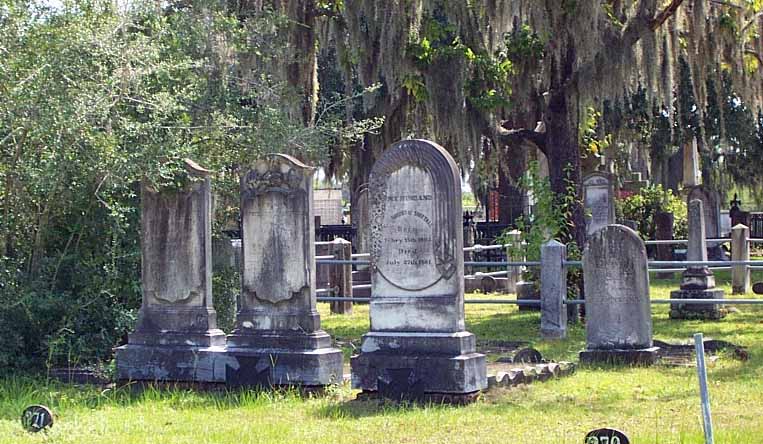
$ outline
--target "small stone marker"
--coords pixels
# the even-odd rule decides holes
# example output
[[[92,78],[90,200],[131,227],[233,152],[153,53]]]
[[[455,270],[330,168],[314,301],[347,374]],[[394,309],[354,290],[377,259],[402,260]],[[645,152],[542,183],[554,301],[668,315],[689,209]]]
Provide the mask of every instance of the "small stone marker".
[[[370,176],[372,297],[370,304],[370,332],[363,336],[360,354],[352,358],[352,386],[366,391],[376,391],[395,399],[415,398],[445,394],[466,397],[488,387],[485,356],[476,352],[476,340],[474,335],[466,331],[464,317],[463,239],[460,174],[453,158],[439,145],[425,140],[406,140],[396,144],[384,153],[374,166]]]
[[[685,299],[724,299],[723,290],[715,288],[714,276],[707,266],[690,266],[683,272],[680,289],[671,292],[670,299],[680,300]],[[703,209],[703,201],[696,199],[689,202],[688,213],[688,238],[687,261],[708,261],[705,232],[705,219]],[[726,310],[715,304],[681,304],[677,301],[671,304],[671,309],[669,315],[671,319],[720,319],[725,316]]]
[[[599,172],[595,172],[583,178],[584,200],[586,210],[590,212],[590,218],[587,218],[587,234],[590,235],[596,231],[610,224],[614,223],[615,219],[614,200],[614,192],[613,183],[609,175]]]
[[[752,287],[753,293],[758,294],[763,294],[763,282],[756,282]]]
[[[234,330],[228,337],[228,356],[233,360],[226,365],[226,383],[235,386],[260,386],[283,385],[322,386],[342,380],[342,351],[333,347],[331,337],[320,328],[320,316],[316,308],[315,278],[315,237],[313,209],[313,179],[314,169],[289,156],[281,154],[270,154],[257,162],[249,172],[241,177],[241,195],[242,242],[243,246],[242,285],[239,310]]]
[[[31,405],[24,410],[21,416],[21,420],[22,426],[26,431],[35,433],[52,426],[54,421],[53,414],[48,407],[41,405]]]
[[[142,302],[135,329],[128,337],[128,344],[116,349],[117,374],[120,380],[222,382],[224,375],[220,366],[216,370],[215,361],[224,355],[225,335],[218,327],[212,297],[212,243],[211,239],[212,205],[210,172],[189,160],[185,160],[188,184],[181,189],[156,190],[146,184],[142,184],[141,201],[141,278]]]
[[[603,428],[595,430],[588,433],[585,438],[584,444],[630,444],[629,438],[622,432],[618,430],[609,428]]]
[[[652,324],[646,249],[644,243],[634,231],[622,225],[610,225],[592,234],[583,253],[583,264],[586,301],[586,323],[587,349],[579,354],[581,363],[600,364],[652,365],[656,362],[658,348],[652,344]]]

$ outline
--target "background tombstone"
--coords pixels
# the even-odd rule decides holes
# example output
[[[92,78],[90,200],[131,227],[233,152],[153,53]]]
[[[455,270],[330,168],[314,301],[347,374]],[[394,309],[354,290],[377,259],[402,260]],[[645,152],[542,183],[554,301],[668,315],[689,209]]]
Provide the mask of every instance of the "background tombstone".
[[[697,143],[697,139],[693,137],[693,140],[684,144],[683,151],[683,183],[684,187],[690,187],[699,186],[701,183],[701,174],[699,156]]]
[[[226,368],[226,382],[231,385],[296,385],[319,386],[342,380],[342,352],[332,346],[332,340],[320,327],[320,316],[316,309],[314,230],[312,183],[314,169],[289,156],[278,154],[270,154],[255,164],[252,170],[242,177],[241,187],[242,241],[243,248],[241,300],[235,330],[228,337],[228,355],[233,358]]]
[[[673,235],[674,217],[673,213],[657,211],[654,216],[656,236],[656,240],[673,240]],[[656,259],[660,261],[673,261],[673,245],[667,244],[661,244],[656,246]],[[671,279],[675,275],[671,272],[658,272],[656,277],[662,279]]]
[[[370,306],[371,330],[363,338],[360,354],[352,358],[352,386],[367,391],[378,391],[384,396],[413,398],[435,394],[468,395],[487,388],[485,355],[476,353],[476,337],[465,330],[464,313],[463,252],[460,175],[454,160],[443,148],[429,141],[407,140],[398,143],[384,153],[374,166],[370,176],[372,296]]]
[[[720,219],[721,215],[720,210],[720,198],[718,192],[701,185],[690,188],[687,197],[687,206],[692,200],[697,199],[702,200],[704,214],[705,232],[706,239],[720,238]],[[708,250],[708,255],[711,260],[725,260],[725,255],[720,244],[712,243]]]
[[[656,362],[658,348],[652,345],[652,324],[646,249],[644,243],[635,231],[622,225],[610,225],[592,234],[583,253],[583,264],[586,301],[586,325],[587,349],[580,353],[580,362],[589,364],[606,363],[636,365],[650,365]]]
[[[713,274],[707,266],[690,266],[683,272],[680,289],[671,292],[670,298],[678,300],[685,299],[724,299],[723,291],[715,288],[715,282]],[[697,198],[689,202],[688,211],[688,238],[687,261],[707,261],[708,256],[706,247],[705,228],[705,214],[702,201]],[[719,305],[711,304],[684,304],[677,303],[671,304],[670,319],[721,319],[725,314],[725,310],[721,309]]]
[[[590,235],[597,230],[614,222],[615,218],[614,203],[614,190],[612,181],[609,175],[600,172],[596,172],[586,176],[583,180],[583,187],[585,208],[590,213],[590,217],[587,217],[587,234]]]
[[[143,183],[141,195],[141,253],[142,263],[141,282],[143,299],[135,331],[128,336],[128,344],[117,349],[116,354],[118,378],[124,380],[149,380],[222,382],[224,374],[223,360],[217,360],[224,356],[225,334],[217,327],[212,295],[212,256],[211,227],[212,213],[209,172],[191,161],[186,159],[188,186],[178,190],[157,191]]]
[[[353,211],[353,216],[357,218],[357,220],[352,220],[352,224],[356,229],[356,236],[354,242],[357,253],[369,253],[369,224],[370,226],[369,212],[368,184],[362,184],[356,192],[357,197],[355,203],[357,206],[357,211]]]
[[[750,231],[748,227],[740,224],[732,227],[732,261],[750,261],[750,256],[749,235]],[[732,267],[732,294],[744,294],[749,292],[751,288],[750,279],[750,270],[748,266],[744,265],[736,265]]]

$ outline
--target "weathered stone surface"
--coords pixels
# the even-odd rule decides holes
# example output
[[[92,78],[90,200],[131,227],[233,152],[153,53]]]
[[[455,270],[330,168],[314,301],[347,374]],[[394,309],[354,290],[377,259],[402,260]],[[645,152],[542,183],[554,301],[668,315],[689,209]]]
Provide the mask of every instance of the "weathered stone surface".
[[[143,184],[141,199],[141,245],[142,271],[141,276],[143,299],[135,331],[128,336],[128,344],[116,350],[117,370],[119,379],[134,379],[189,381],[208,381],[215,377],[202,368],[207,365],[194,359],[195,354],[207,349],[211,355],[216,355],[219,347],[225,344],[225,334],[217,328],[212,296],[212,283],[211,200],[209,172],[187,159],[186,166],[189,184],[181,190],[157,191]]]
[[[600,172],[596,172],[586,176],[583,180],[583,187],[585,208],[590,214],[586,223],[588,235],[592,235],[595,231],[615,222],[614,199],[614,189],[613,182],[608,174]]]
[[[332,347],[331,337],[320,328],[320,317],[316,309],[315,288],[315,266],[312,168],[289,156],[272,153],[257,163],[241,180],[242,244],[243,248],[242,287],[239,310],[234,331],[228,337],[228,355],[237,361],[235,365],[227,365],[226,381],[233,385],[323,385],[342,380],[342,355],[340,350]]]
[[[750,261],[750,247],[749,245],[750,229],[746,226],[740,224],[733,227],[731,236],[732,242],[732,261]],[[733,294],[744,294],[750,292],[750,270],[748,266],[744,265],[735,265],[732,269],[732,290]]]
[[[418,392],[463,394],[478,391],[487,387],[485,356],[476,352],[474,336],[465,330],[464,317],[463,242],[462,237],[460,176],[454,159],[441,147],[429,141],[409,140],[397,144],[385,152],[374,166],[370,178],[372,299],[370,305],[371,331],[364,335],[360,354],[352,358],[352,386],[367,391],[378,391],[396,396],[397,390],[416,396]]]
[[[656,240],[673,240],[673,235],[674,217],[673,213],[667,212],[655,212],[654,219],[656,230]],[[673,245],[664,244],[664,245],[656,245],[656,259],[660,261],[669,261],[673,260]],[[656,277],[660,279],[669,279],[673,278],[674,274],[673,272],[657,272]]]
[[[581,362],[634,363],[645,364],[649,363],[645,356],[656,355],[656,350],[652,345],[652,324],[646,251],[644,243],[634,231],[622,225],[611,225],[592,234],[583,253],[583,264],[586,300],[586,325],[587,349],[580,354]]]
[[[705,232],[706,238],[718,238],[720,235],[720,198],[718,192],[701,185],[690,188],[687,197],[687,205],[696,199],[700,200],[702,203],[703,215],[705,227]]]
[[[506,256],[509,262],[519,262],[524,261],[524,256],[519,252],[522,251],[521,240],[521,232],[517,230],[513,230],[507,233],[508,244],[506,248]],[[517,293],[517,284],[523,280],[522,271],[522,267],[516,266],[508,266],[507,271],[506,291],[509,293]]]
[[[683,183],[684,187],[697,186],[701,184],[701,177],[699,157],[696,137],[691,142],[687,142],[683,147]]]
[[[524,301],[534,301],[541,302],[541,293],[534,282],[521,281],[516,284],[517,292],[517,300]],[[518,310],[521,311],[541,311],[541,304],[537,305],[519,305]]]
[[[566,338],[567,320],[567,308],[563,303],[567,289],[567,273],[563,263],[566,259],[566,246],[553,239],[541,247],[541,322],[540,333],[543,338]]]
[[[683,271],[680,290],[672,291],[669,298],[678,300],[687,299],[723,299],[724,295],[722,290],[715,289],[715,281],[712,273],[707,266],[692,266]],[[706,245],[705,228],[706,214],[703,209],[703,203],[699,198],[689,201],[688,212],[688,238],[687,261],[707,261],[708,257]],[[726,310],[715,304],[677,304],[672,304],[669,316],[673,319],[719,319],[725,316]]]

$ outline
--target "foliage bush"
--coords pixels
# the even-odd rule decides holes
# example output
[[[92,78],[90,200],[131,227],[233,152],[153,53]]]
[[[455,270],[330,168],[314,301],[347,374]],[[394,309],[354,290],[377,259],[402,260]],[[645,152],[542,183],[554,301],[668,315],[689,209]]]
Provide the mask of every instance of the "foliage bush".
[[[568,179],[565,195],[559,196],[553,192],[548,177],[540,177],[539,164],[536,160],[529,164],[527,173],[520,181],[520,187],[532,195],[534,202],[532,216],[518,218],[515,222],[516,227],[521,233],[522,246],[514,248],[511,254],[519,257],[524,256],[527,261],[540,261],[541,245],[552,239],[557,239],[567,244],[567,256],[569,260],[580,260],[583,250],[571,238],[572,229],[570,213],[574,205],[580,204],[575,183]],[[574,299],[578,294],[582,280],[582,269],[576,268],[568,270],[568,291],[569,297]],[[528,269],[528,279],[538,284],[540,283],[539,268]],[[505,244],[511,243],[506,231],[496,241]]]
[[[674,215],[673,235],[674,239],[685,239],[687,235],[687,207],[684,200],[676,196],[669,190],[663,190],[662,186],[658,184],[642,188],[639,193],[616,201],[617,214],[622,218],[638,222],[638,232],[644,240],[655,239],[656,231],[655,214],[659,212],[668,212]]]
[[[214,172],[213,185],[218,210],[215,228],[217,233],[237,210],[239,172],[263,154],[277,149],[311,163],[324,159],[328,143],[352,138],[379,125],[379,121],[348,123],[325,112],[309,127],[293,119],[284,111],[295,94],[268,70],[283,58],[280,29],[289,23],[270,11],[241,18],[223,2],[159,3],[147,0],[121,4],[88,0],[67,1],[54,10],[43,1],[23,0],[0,3],[0,278],[0,371],[105,361],[132,326],[140,304],[139,183],[144,181],[162,189],[182,187],[183,158],[190,158]],[[215,285],[222,293],[230,292],[230,278],[222,275]],[[222,323],[230,323],[228,306],[223,308]]]

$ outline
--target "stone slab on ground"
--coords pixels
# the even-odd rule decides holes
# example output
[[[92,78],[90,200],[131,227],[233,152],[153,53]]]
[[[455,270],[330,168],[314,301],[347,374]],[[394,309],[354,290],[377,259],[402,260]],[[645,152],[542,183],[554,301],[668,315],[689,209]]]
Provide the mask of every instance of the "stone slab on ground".
[[[517,365],[489,365],[488,383],[489,389],[513,387],[522,384],[530,384],[534,382],[543,382],[555,378],[559,378],[572,375],[575,371],[576,367],[574,363],[568,362],[548,362],[550,363]]]

